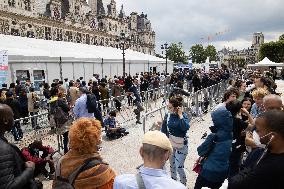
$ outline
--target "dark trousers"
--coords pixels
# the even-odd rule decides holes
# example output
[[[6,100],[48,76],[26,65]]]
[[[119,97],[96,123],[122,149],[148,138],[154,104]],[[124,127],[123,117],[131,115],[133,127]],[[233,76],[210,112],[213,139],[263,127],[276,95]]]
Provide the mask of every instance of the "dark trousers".
[[[237,151],[233,151],[231,154],[230,158],[229,167],[229,173],[228,177],[229,179],[238,174],[238,173],[240,169],[241,161],[241,157],[242,153]]]
[[[55,172],[55,167],[53,162],[51,161],[45,161],[37,164],[35,164],[35,168],[34,175],[35,177],[39,175],[39,174],[43,174],[44,176],[48,176],[49,173],[52,174]],[[48,164],[50,169],[50,172],[47,171],[45,167],[46,167],[46,164]]]
[[[31,120],[32,124],[32,128],[35,129],[37,126],[37,117],[32,117]],[[37,115],[39,114],[36,112],[30,112],[31,117],[32,116]]]
[[[121,109],[121,103],[118,99],[114,99],[115,103],[115,106],[118,111],[122,110]]]
[[[135,104],[137,108],[137,109],[134,110],[134,112],[136,115],[136,120],[137,122],[140,121],[141,115],[141,111],[145,110],[144,109],[140,103],[141,102],[136,101]]]
[[[64,154],[66,154],[67,153],[69,149],[68,148],[68,141],[69,143],[68,134],[69,132],[68,131],[64,133],[63,136],[63,140]]]
[[[219,189],[222,185],[224,181],[222,182],[213,182],[209,181],[200,175],[197,176],[199,177],[197,177],[194,189],[201,189],[203,187],[207,187],[213,189]]]
[[[129,95],[127,96],[128,102],[129,107],[130,106],[133,105],[133,98]]]
[[[21,118],[24,118],[29,116],[28,108],[21,108]],[[23,124],[27,124],[28,123],[28,119],[24,119],[23,122]]]
[[[22,138],[23,138],[23,134],[19,120],[18,122],[17,120],[14,124],[14,126],[11,131],[13,135],[15,141],[17,141]]]

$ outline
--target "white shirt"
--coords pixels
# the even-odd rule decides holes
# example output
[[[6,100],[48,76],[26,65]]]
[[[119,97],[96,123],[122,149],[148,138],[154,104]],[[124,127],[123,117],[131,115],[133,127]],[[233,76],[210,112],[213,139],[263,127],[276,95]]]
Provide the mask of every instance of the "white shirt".
[[[186,187],[182,184],[174,180],[167,174],[165,170],[159,169],[155,169],[144,167],[140,167],[139,171],[142,177],[145,187],[145,188],[150,189],[186,189]],[[138,185],[136,180],[136,176],[133,174],[125,174],[116,177],[114,182],[114,186],[113,189],[138,189]]]

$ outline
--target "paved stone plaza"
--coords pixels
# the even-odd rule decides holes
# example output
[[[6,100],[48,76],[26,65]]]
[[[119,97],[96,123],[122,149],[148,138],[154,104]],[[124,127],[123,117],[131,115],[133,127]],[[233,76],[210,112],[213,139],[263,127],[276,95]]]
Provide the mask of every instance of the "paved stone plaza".
[[[117,174],[130,173],[136,173],[136,167],[142,164],[142,160],[139,154],[139,149],[141,144],[143,133],[143,125],[136,125],[134,120],[130,120],[123,126],[127,128],[130,134],[122,138],[112,141],[107,140],[103,134],[103,140],[101,154],[104,160],[109,163],[111,167],[115,170]],[[209,132],[209,128],[212,124],[210,113],[206,113],[201,117],[193,118],[190,124],[190,129],[188,133],[189,139],[189,152],[185,164],[186,171],[188,182],[188,188],[193,188],[197,174],[191,170],[193,166],[195,161],[198,157],[196,149],[202,143],[203,139],[200,139],[205,132]],[[49,145],[57,149],[57,140],[56,135],[47,135],[48,129],[46,129],[41,131],[40,135],[38,135],[43,141],[45,145]],[[159,111],[147,116],[145,127],[146,125],[146,131],[149,130],[153,122],[161,120],[161,115]],[[133,117],[133,107],[128,109],[124,109],[122,113],[125,117]],[[283,93],[284,87],[284,81],[277,81],[278,88],[277,93]],[[50,189],[51,187],[52,181],[48,181],[44,180],[44,189]],[[25,138],[33,139],[35,133],[29,132],[25,134]],[[162,105],[162,101],[160,99],[156,104],[152,103],[153,109],[157,108]],[[28,145],[28,140],[18,144],[17,145],[21,148]],[[118,121],[123,122],[122,116],[118,116],[120,120]],[[167,168],[169,171],[169,163],[167,163]],[[283,94],[282,99],[284,100]]]

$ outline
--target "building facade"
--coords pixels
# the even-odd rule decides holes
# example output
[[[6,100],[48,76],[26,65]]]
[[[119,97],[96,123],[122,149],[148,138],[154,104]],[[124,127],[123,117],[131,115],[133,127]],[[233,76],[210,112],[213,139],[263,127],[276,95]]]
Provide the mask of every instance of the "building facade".
[[[245,49],[240,50],[225,48],[218,52],[218,57],[221,63],[228,65],[232,67],[242,67],[247,64],[254,64],[261,60],[259,60],[258,56],[260,48],[260,47],[264,42],[264,36],[262,32],[258,32],[253,34],[252,43],[251,47],[249,47]]]
[[[139,14],[133,11],[130,16],[126,16],[122,5],[118,14],[115,0],[111,0],[109,4],[105,5],[103,0],[89,0],[88,3],[84,0],[1,0],[0,5],[0,34],[11,35],[32,38],[59,41],[63,41],[93,45],[117,48],[119,47],[118,37],[123,33],[129,38],[127,45],[130,49],[147,54],[155,55],[155,32],[152,30],[151,23],[146,14]]]

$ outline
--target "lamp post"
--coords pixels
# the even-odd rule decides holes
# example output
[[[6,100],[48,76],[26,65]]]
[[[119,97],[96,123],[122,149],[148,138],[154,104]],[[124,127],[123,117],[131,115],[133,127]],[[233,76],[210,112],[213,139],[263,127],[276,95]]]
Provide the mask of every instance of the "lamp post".
[[[166,63],[165,74],[167,74],[167,57],[168,59],[167,52],[169,51],[167,51],[169,48],[167,43],[166,43],[162,45],[161,44],[162,53],[162,55],[164,50],[165,52]]]
[[[118,48],[122,50],[123,60],[123,75],[124,77],[126,73],[125,70],[125,50],[127,50],[129,48],[128,43],[130,42],[130,38],[125,36],[125,33],[121,33],[119,37],[115,40],[120,44],[117,45],[117,49]]]

